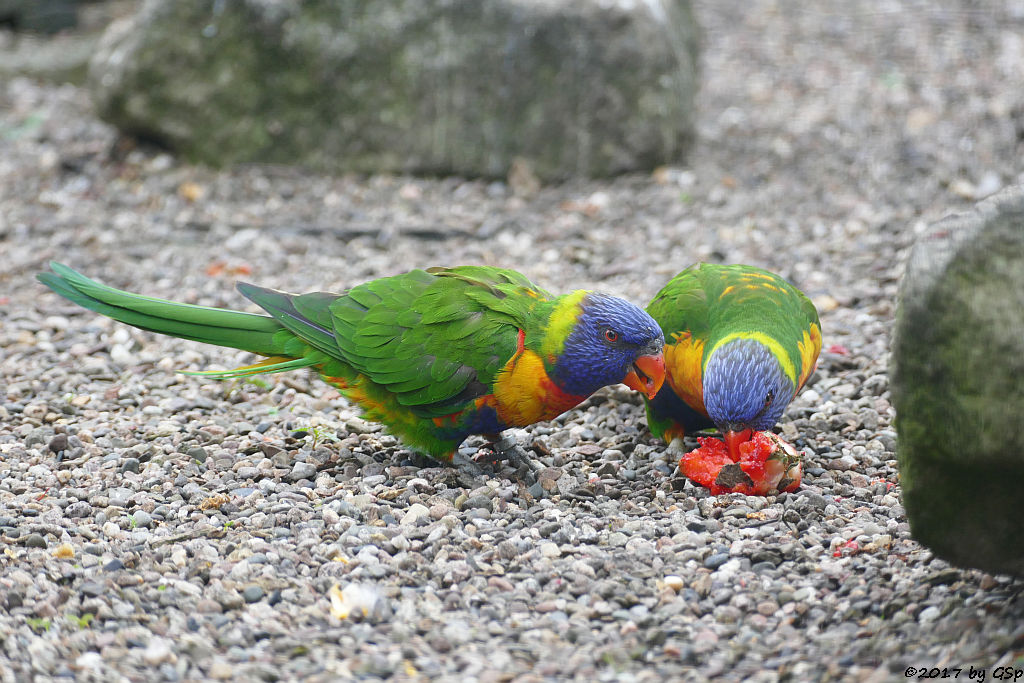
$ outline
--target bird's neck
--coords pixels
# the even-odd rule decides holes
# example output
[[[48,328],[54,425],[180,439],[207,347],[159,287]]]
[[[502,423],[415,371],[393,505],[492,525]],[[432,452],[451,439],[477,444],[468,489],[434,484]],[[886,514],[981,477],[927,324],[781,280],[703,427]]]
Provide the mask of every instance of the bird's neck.
[[[527,346],[536,352],[544,361],[546,369],[550,372],[565,350],[565,345],[581,314],[584,300],[588,293],[584,290],[577,290],[546,303],[547,305],[537,311],[539,334],[533,339],[527,338]]]

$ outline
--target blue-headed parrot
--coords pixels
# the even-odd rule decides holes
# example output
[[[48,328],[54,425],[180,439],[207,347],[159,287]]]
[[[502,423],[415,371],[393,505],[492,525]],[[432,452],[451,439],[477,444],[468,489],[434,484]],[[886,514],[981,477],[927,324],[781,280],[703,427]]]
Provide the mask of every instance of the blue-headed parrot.
[[[645,398],[649,426],[653,434],[668,442],[698,430],[714,427],[721,431],[728,455],[734,463],[741,461],[740,445],[749,442],[756,433],[772,429],[813,371],[822,344],[821,327],[817,311],[808,297],[778,275],[752,266],[699,263],[684,269],[657,293],[646,309],[658,323],[665,336],[666,383],[654,398]]]
[[[515,271],[485,266],[464,266],[411,271],[366,282],[341,293],[318,292],[295,295],[240,282],[238,290],[270,315],[264,315],[178,303],[124,292],[96,282],[63,265],[51,263],[52,272],[38,274],[38,279],[62,296],[89,309],[138,328],[187,339],[249,351],[267,358],[257,363],[223,372],[198,373],[224,378],[311,368],[362,410],[365,418],[379,423],[413,449],[447,463],[468,435],[481,434],[496,438],[502,430],[548,420],[576,406],[597,389],[619,382],[652,397],[664,381],[663,338],[659,325],[638,306],[606,294],[582,290],[554,297]]]

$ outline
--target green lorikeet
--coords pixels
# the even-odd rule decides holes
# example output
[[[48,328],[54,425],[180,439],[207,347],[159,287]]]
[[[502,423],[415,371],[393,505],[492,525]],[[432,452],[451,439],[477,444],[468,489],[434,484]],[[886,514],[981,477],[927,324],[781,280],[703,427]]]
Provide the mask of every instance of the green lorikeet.
[[[667,380],[663,389],[652,399],[646,399],[648,420],[652,433],[668,442],[691,431],[713,426],[721,430],[729,457],[735,462],[742,460],[739,447],[755,434],[772,428],[814,369],[822,341],[819,318],[813,303],[801,292],[777,275],[752,266],[702,264],[684,269],[657,294],[646,309],[658,322],[666,337],[665,353]]]
[[[663,336],[656,322],[639,308],[617,297],[581,290],[555,298],[515,271],[483,266],[465,266],[412,271],[367,282],[342,293],[314,292],[298,296],[239,282],[238,290],[270,316],[178,303],[123,292],[94,281],[61,264],[51,263],[52,272],[37,275],[41,282],[77,304],[135,327],[186,339],[245,350],[268,357],[259,363],[227,371],[202,373],[225,378],[311,367],[361,409],[367,419],[379,422],[410,447],[442,461],[450,461],[459,444],[470,434],[498,435],[504,429],[550,419],[570,409],[601,387],[619,382],[653,397],[664,381]]]

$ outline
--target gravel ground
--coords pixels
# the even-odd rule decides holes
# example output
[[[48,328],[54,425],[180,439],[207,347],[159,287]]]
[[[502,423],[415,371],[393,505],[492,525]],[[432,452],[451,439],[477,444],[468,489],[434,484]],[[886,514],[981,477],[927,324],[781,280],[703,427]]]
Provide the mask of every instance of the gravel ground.
[[[134,147],[94,118],[84,90],[18,78],[0,84],[0,474],[0,680],[441,680],[446,681],[903,680],[908,667],[967,679],[971,666],[993,678],[1024,668],[1024,600],[1020,581],[950,567],[912,540],[900,498],[886,366],[896,287],[907,248],[926,223],[1022,177],[1024,125],[1024,3],[826,1],[809,10],[796,3],[698,1],[706,38],[699,141],[690,166],[606,182],[582,182],[517,194],[525,185],[388,177],[322,177],[289,168],[241,168],[226,173],[191,167],[159,151]],[[679,478],[663,444],[649,436],[637,396],[607,388],[567,415],[518,433],[547,467],[533,486],[506,470],[436,467],[357,417],[329,386],[300,373],[249,383],[207,381],[176,372],[246,363],[247,355],[142,333],[70,306],[31,279],[51,259],[61,260],[119,287],[209,305],[244,306],[231,283],[241,278],[293,291],[339,288],[416,266],[483,262],[518,268],[550,290],[595,287],[644,303],[674,273],[697,259],[758,264],[781,273],[809,293],[821,309],[826,349],[808,388],[794,401],[779,429],[807,454],[801,490],[776,497],[710,496]],[[356,613],[345,620],[332,613],[331,588],[337,584]]]

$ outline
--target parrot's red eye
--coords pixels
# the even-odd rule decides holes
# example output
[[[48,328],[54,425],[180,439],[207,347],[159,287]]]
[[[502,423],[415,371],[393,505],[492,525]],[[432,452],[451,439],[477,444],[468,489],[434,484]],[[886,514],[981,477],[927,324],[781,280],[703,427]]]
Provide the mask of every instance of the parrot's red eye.
[[[619,336],[617,332],[610,328],[609,328],[604,331],[604,336],[607,341],[613,343],[617,341]]]

